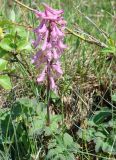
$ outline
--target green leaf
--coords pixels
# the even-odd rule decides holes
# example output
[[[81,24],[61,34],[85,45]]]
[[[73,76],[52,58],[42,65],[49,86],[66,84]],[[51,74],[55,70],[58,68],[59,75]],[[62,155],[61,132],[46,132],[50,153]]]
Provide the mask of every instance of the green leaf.
[[[13,32],[14,36],[15,35],[17,31],[17,35],[21,37],[22,39],[23,37],[23,41],[25,37],[25,40],[28,39],[27,31],[24,29],[24,27],[19,26],[18,28],[18,26],[14,28],[12,32]]]
[[[11,82],[9,76],[7,75],[1,75],[0,78],[0,84],[4,89],[9,90],[12,88]]]
[[[114,47],[110,47],[108,48],[104,48],[102,51],[102,53],[107,54],[107,53],[111,53],[115,54],[116,52],[116,48]]]
[[[93,120],[95,124],[99,124],[104,122],[104,120],[111,116],[112,116],[112,112],[110,110],[106,109],[107,110],[103,110],[96,112],[97,113],[93,116]]]
[[[69,153],[67,157],[67,160],[75,160],[75,157],[73,153]]]
[[[65,133],[63,139],[65,145],[68,146],[72,145],[73,141],[73,138],[67,133]]]
[[[13,23],[7,19],[3,19],[5,20],[0,20],[0,26],[3,27],[6,25],[9,25]]]
[[[112,101],[116,102],[116,94],[115,92],[112,96]]]
[[[7,38],[4,38],[0,43],[0,47],[6,51],[12,51],[14,49],[10,46],[11,42],[11,39]]]
[[[50,96],[53,102],[57,102],[55,101],[59,99],[59,97],[55,92],[51,91],[50,92]]]
[[[14,23],[15,19],[15,14],[14,10],[11,10],[10,14],[10,18],[9,16],[10,20],[12,20]]]
[[[113,146],[108,143],[109,142],[104,142],[102,146],[102,150],[105,152],[107,152],[111,153],[111,152],[113,148],[111,147]]]
[[[56,139],[52,139],[48,144],[48,148],[49,150],[56,147],[57,143],[56,144]]]
[[[6,70],[7,68],[7,61],[1,58],[0,59],[0,71]]]
[[[94,139],[95,147],[95,151],[98,152],[99,152],[99,151],[103,144],[103,140],[99,137],[98,137]]]
[[[28,51],[32,50],[31,44],[28,44],[30,43],[26,41],[28,40],[22,40],[18,42],[17,46],[17,50],[20,51],[27,50]]]
[[[105,138],[107,137],[101,132],[96,132],[95,135],[96,137]]]
[[[66,156],[62,154],[59,154],[55,156],[53,160],[67,160],[67,157]],[[71,160],[71,159],[70,158],[70,160]]]
[[[0,58],[4,57],[8,52],[4,50],[1,48],[0,49]]]

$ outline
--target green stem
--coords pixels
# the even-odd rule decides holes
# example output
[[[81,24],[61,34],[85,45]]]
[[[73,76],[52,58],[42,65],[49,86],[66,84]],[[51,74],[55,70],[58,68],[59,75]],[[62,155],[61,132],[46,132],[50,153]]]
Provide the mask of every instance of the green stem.
[[[50,70],[49,66],[48,64],[47,71],[47,126],[51,125],[50,124],[50,76],[49,78]],[[48,63],[49,63],[49,62],[48,61]]]

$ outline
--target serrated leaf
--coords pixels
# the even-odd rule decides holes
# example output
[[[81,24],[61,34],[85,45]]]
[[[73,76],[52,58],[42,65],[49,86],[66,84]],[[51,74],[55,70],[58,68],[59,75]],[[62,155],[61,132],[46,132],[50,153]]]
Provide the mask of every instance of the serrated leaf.
[[[7,75],[1,75],[0,78],[0,84],[4,89],[9,90],[12,88],[11,82],[9,76]]]
[[[9,45],[11,44],[11,40],[8,38],[4,38],[0,43],[0,47],[6,51],[12,51],[14,49]]]
[[[1,58],[0,59],[0,71],[6,70],[7,68],[7,61]]]

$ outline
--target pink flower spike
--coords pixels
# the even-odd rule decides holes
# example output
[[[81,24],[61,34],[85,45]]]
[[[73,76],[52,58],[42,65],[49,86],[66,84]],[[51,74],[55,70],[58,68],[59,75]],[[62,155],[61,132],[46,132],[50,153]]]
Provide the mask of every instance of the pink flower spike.
[[[53,29],[51,33],[52,37],[55,38],[56,38],[57,34],[55,28],[53,26]]]
[[[58,44],[59,48],[64,49],[68,48],[66,46],[66,44],[65,46],[61,40],[58,42]]]
[[[65,26],[67,23],[65,20],[61,19],[59,21],[58,19],[58,24]]]
[[[42,48],[43,51],[46,49],[47,45],[48,34],[48,30],[47,29],[44,42]]]
[[[52,55],[51,51],[48,51],[47,53],[47,57],[49,61],[52,59]]]
[[[58,59],[59,57],[58,52],[57,54],[55,47],[52,52],[53,53],[53,57],[54,59]]]
[[[47,79],[47,83],[49,83],[50,88],[48,89],[54,90],[56,93],[57,87],[55,83],[55,82],[63,73],[59,60],[60,57],[67,45],[63,44],[64,35],[65,37],[64,31],[66,23],[63,18],[62,16],[63,12],[63,10],[57,10],[50,7],[47,4],[43,3],[44,7],[44,12],[35,11],[35,13],[36,17],[40,20],[40,24],[34,31],[36,35],[36,39],[33,43],[34,46],[39,48],[40,47],[42,48],[34,55],[32,59],[32,63],[34,63],[37,69],[40,70],[44,67],[41,74],[40,73],[37,79],[37,82],[40,83],[44,82],[45,79]]]
[[[58,63],[52,65],[53,69],[56,70],[61,76],[63,73],[63,72],[60,66],[60,63],[56,62]]]
[[[37,82],[40,83],[44,81],[45,79],[45,74],[46,76],[45,71],[47,69],[44,69],[37,79]]]
[[[53,91],[54,90],[56,89],[56,85],[53,77],[50,77],[50,87]]]
[[[64,33],[56,26],[55,25],[55,29],[57,33],[60,37],[64,37]]]
[[[40,34],[34,42],[33,40],[33,46],[36,48],[39,44],[42,39],[42,36]]]
[[[47,4],[43,3],[44,6],[46,10],[47,10],[53,14],[63,14],[65,12],[62,10],[56,10],[48,6]]]
[[[40,34],[41,33],[45,33],[47,30],[47,28],[45,24],[43,24],[43,26],[38,30]]]
[[[37,17],[42,18],[44,15],[44,13],[40,12],[36,10],[35,13],[36,17],[39,18]]]

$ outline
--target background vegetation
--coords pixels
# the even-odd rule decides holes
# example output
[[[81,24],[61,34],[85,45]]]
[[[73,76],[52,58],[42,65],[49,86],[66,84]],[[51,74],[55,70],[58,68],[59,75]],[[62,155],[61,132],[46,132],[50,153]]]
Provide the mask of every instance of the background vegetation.
[[[67,22],[67,27],[65,41],[68,47],[67,49],[61,58],[64,74],[57,83],[58,85],[58,95],[52,92],[50,95],[50,120],[51,122],[49,126],[46,125],[46,106],[47,102],[46,97],[46,85],[38,85],[36,82],[37,71],[31,63],[31,58],[35,51],[31,44],[32,39],[35,37],[33,30],[39,23],[32,12],[24,7],[21,6],[13,0],[0,0],[0,160],[84,160],[108,160],[106,159],[115,160],[116,158],[116,74],[116,4],[116,0],[43,0],[48,4],[57,9],[64,8],[64,16]],[[21,2],[32,8],[42,10],[43,8],[41,4],[42,0],[22,0]]]

